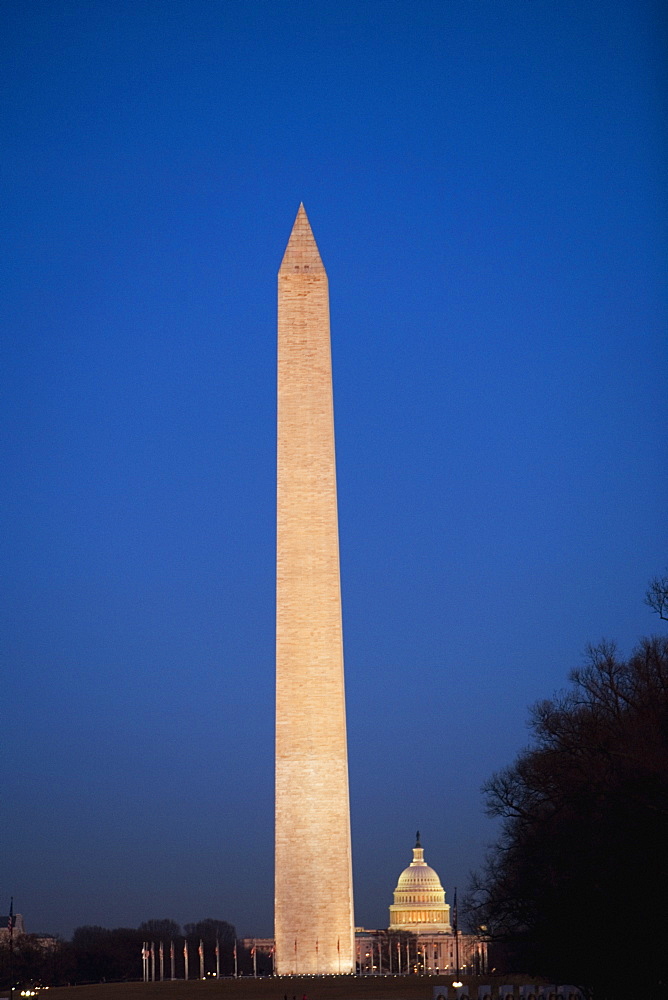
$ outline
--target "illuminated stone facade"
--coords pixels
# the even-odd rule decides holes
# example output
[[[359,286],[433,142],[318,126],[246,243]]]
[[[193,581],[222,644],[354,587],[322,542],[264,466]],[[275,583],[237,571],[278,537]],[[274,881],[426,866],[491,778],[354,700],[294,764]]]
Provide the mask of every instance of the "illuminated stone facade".
[[[19,913],[5,916],[0,914],[0,941],[8,941],[11,935],[9,929],[11,920],[12,931],[15,938],[21,935],[25,934],[25,930],[23,916]]]
[[[278,409],[277,504],[275,888],[275,969],[278,974],[334,974],[354,971],[354,929],[340,587],[328,290],[327,276],[304,209],[300,206],[278,275]]]
[[[389,932],[358,929],[355,936],[357,969],[360,975],[433,975],[457,972],[457,950],[454,933],[446,934],[418,934],[414,936]],[[458,934],[459,968],[461,973],[480,975],[488,971],[486,942],[474,934]]]
[[[452,929],[450,922],[450,906],[445,903],[445,893],[438,875],[424,860],[424,852],[418,836],[412,862],[400,875],[394,894],[394,903],[390,907],[390,931],[408,931],[414,933],[450,933]]]
[[[394,893],[394,903],[389,907],[390,925],[387,931],[356,930],[356,960],[360,975],[395,974],[422,974],[427,975],[460,970],[480,974],[487,972],[487,946],[484,940],[475,935],[456,933],[450,918],[450,906],[445,901],[445,892],[436,871],[426,864],[418,833],[412,861],[399,877]]]

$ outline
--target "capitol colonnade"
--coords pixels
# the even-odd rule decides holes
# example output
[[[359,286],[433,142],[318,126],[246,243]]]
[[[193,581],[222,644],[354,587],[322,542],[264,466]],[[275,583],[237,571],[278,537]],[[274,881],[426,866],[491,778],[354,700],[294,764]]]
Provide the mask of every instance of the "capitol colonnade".
[[[455,933],[427,935],[392,934],[382,930],[375,931],[359,928],[356,932],[356,963],[358,974],[363,976],[378,975],[433,975],[457,972]],[[482,937],[470,934],[459,934],[459,972],[480,975],[488,972],[487,943]]]

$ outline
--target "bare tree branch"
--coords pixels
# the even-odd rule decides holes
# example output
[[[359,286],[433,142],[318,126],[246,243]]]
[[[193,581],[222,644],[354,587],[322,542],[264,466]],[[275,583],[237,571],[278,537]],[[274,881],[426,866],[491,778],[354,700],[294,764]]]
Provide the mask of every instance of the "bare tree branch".
[[[668,621],[668,576],[653,578],[645,595],[644,603],[648,606],[663,620]]]

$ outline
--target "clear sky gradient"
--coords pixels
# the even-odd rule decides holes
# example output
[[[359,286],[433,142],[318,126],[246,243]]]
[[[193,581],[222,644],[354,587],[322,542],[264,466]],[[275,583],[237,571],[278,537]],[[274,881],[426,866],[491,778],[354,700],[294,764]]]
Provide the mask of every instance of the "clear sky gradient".
[[[451,894],[481,861],[496,829],[484,812],[479,786],[527,743],[527,706],[563,687],[589,641],[614,639],[623,654],[660,624],[642,603],[648,579],[666,570],[666,18],[666,4],[649,0],[314,0],[5,0],[1,14],[3,243],[2,344],[2,832],[0,910],[12,894],[29,930],[69,934],[77,924],[134,925],[148,918],[227,918],[241,934],[270,935],[273,921],[273,747],[276,274],[300,200],[306,207],[330,278],[347,687],[356,922],[386,927],[392,891],[420,828],[426,856]]]

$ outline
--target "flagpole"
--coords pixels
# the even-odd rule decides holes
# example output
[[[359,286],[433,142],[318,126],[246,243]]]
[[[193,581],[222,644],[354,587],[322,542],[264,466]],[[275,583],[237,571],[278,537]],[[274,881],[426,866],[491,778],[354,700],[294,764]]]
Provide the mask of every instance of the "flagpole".
[[[216,978],[219,979],[220,977],[220,951],[219,938],[216,938],[215,954],[216,960]]]
[[[160,977],[160,981],[164,981],[164,946],[163,941],[160,941],[159,946],[159,963]]]
[[[460,973],[460,960],[459,949],[458,926],[457,895],[457,886],[454,890],[453,911],[453,922],[452,920],[455,938],[456,973],[456,980],[453,984],[454,987],[461,986]]]
[[[10,999],[13,995],[14,990],[13,975],[13,932],[14,924],[13,901],[13,895],[10,902],[10,908],[8,920],[9,944],[9,963],[10,985]]]
[[[237,947],[237,943],[235,939],[233,952],[234,960],[234,974],[235,980],[238,976],[238,966]]]
[[[188,944],[187,939],[184,939],[184,979],[188,981],[189,975],[189,957]]]
[[[454,919],[455,941],[456,965],[457,981],[460,977],[460,962],[459,949],[458,926],[457,897],[457,889],[455,886],[454,897]]]
[[[173,939],[170,943],[170,966],[171,980],[173,981],[175,978],[175,954],[174,943]]]

